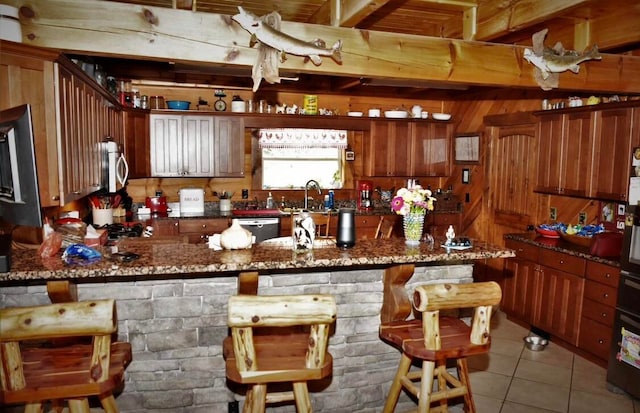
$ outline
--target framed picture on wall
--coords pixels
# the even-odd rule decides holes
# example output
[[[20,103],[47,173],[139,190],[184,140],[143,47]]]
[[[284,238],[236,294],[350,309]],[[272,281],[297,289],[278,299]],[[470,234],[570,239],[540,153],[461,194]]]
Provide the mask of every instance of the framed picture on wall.
[[[470,133],[468,134],[462,134],[455,136],[455,155],[454,162],[460,164],[472,164],[479,163],[480,149],[480,135],[476,133]]]

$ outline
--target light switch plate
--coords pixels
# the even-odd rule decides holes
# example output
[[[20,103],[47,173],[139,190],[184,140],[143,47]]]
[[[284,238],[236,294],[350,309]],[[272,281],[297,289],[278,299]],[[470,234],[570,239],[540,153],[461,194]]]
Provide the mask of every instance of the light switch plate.
[[[587,213],[583,211],[579,213],[578,224],[583,226],[586,225],[587,221]]]
[[[557,209],[554,207],[550,207],[549,215],[549,219],[552,221],[556,221],[557,219]]]

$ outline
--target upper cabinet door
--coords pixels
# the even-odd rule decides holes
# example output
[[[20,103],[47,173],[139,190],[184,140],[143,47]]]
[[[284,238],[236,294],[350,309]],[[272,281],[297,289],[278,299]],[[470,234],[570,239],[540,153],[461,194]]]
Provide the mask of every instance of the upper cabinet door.
[[[162,115],[152,114],[150,117],[150,151],[151,175],[156,176],[173,177],[182,176],[182,144],[181,140],[182,130],[182,115]]]
[[[451,151],[450,147],[452,124],[439,123],[411,122],[412,129],[411,156],[411,176],[449,176],[451,167],[450,155]]]
[[[365,159],[365,175],[370,176],[390,177],[395,176],[401,177],[410,176],[411,127],[408,121],[402,121],[373,120],[371,123],[370,136],[365,139],[364,147]]]
[[[186,176],[199,177],[214,176],[214,120],[212,116],[201,116],[185,115],[182,120],[182,157],[181,174]]]
[[[587,196],[590,190],[591,182],[593,138],[592,116],[590,111],[583,112],[546,114],[540,117],[538,131],[539,144],[538,161],[538,175],[535,190],[540,192],[573,196]]]
[[[592,197],[617,201],[626,201],[629,182],[632,148],[632,130],[633,108],[621,108],[595,112],[595,138],[594,159]]]
[[[215,176],[224,177],[240,177],[244,176],[245,165],[244,152],[245,145],[244,126],[243,118],[239,117],[216,117],[214,142],[215,154],[215,160],[214,164]]]

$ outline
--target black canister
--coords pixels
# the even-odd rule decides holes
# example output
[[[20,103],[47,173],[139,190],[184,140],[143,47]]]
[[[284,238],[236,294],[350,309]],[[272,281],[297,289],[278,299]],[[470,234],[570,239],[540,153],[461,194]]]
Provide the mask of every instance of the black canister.
[[[339,248],[350,248],[354,246],[356,241],[355,220],[355,208],[340,208],[338,215],[338,226],[337,230],[336,243]]]

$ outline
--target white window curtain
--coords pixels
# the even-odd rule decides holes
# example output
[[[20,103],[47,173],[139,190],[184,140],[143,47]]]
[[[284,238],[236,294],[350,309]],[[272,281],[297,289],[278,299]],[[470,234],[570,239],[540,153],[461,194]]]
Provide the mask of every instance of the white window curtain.
[[[260,148],[347,148],[347,130],[321,129],[283,128],[270,128],[268,129],[260,129],[258,132]]]

